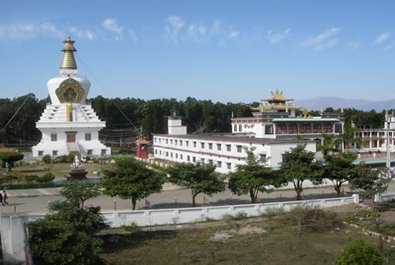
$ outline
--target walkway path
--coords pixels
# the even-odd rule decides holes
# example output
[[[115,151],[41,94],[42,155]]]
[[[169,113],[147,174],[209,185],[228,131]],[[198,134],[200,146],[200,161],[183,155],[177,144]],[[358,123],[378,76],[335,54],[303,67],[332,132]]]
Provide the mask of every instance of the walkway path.
[[[45,189],[13,190],[8,191],[9,197],[9,206],[0,206],[0,212],[17,212],[19,213],[48,211],[48,203],[52,201],[64,199],[59,194],[60,188],[49,188]],[[151,208],[163,208],[186,207],[191,207],[191,191],[188,189],[182,189],[171,184],[165,184],[163,192],[151,195],[145,200],[138,201],[137,205],[137,209],[141,209],[147,207],[147,202],[149,202]],[[250,202],[249,196],[245,195],[241,196],[235,196],[229,191],[217,194],[211,197],[199,194],[196,201],[199,207],[205,204],[213,205],[244,204]],[[112,198],[107,196],[100,196],[87,202],[87,205],[99,205],[104,210],[131,210],[131,200],[126,200],[116,197]],[[259,194],[259,198],[261,202],[295,200],[295,192],[292,190],[277,190],[270,193]],[[305,189],[304,194],[305,199],[336,196],[336,194],[331,185],[326,187],[314,188]],[[389,188],[390,193],[395,191],[395,182],[393,181]]]

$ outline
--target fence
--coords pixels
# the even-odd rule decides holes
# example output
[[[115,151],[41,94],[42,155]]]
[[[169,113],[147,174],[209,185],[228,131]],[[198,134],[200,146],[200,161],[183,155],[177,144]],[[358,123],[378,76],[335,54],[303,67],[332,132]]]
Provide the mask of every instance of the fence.
[[[168,209],[146,210],[141,210],[131,211],[127,210],[117,211],[102,211],[102,213],[107,220],[111,222],[111,227],[117,227],[135,224],[138,226],[147,226],[173,224],[188,223],[204,221],[209,219],[216,220],[222,219],[224,215],[236,215],[241,213],[245,213],[249,216],[257,216],[264,213],[269,210],[281,209],[285,211],[289,211],[294,208],[300,206],[309,207],[318,207],[323,208],[344,205],[354,203],[359,203],[359,194],[354,194],[349,197],[342,197],[321,199],[298,201],[280,202],[256,204],[234,205],[205,207],[183,208]],[[44,216],[47,213],[32,213],[28,215],[28,222],[33,221]]]

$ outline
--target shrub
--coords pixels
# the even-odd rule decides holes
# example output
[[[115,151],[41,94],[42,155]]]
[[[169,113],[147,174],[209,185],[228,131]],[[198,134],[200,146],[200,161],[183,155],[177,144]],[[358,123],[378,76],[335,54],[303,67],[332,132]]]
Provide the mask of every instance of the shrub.
[[[42,158],[42,162],[44,162],[46,164],[50,164],[52,161],[51,156],[47,154],[48,155],[44,155]]]
[[[41,183],[50,182],[54,180],[55,176],[55,175],[50,172],[45,173],[43,176],[42,176],[37,179],[37,181]]]
[[[39,177],[36,175],[28,175],[24,176],[24,178],[25,182],[29,183],[33,183],[38,181]]]
[[[328,231],[335,228],[340,228],[344,226],[344,225],[336,213],[323,210],[319,208],[309,208],[297,207],[292,210],[289,214],[289,218],[286,218],[286,221],[290,222],[291,224],[299,227],[299,229],[305,228],[309,229],[313,231]]]
[[[73,161],[71,160],[70,160],[68,155],[62,155],[58,157],[56,161],[60,163],[70,163]]]
[[[351,264],[366,265],[380,265],[384,262],[383,258],[381,254],[377,248],[371,244],[365,241],[361,240],[354,240],[346,244],[340,254],[336,257],[335,265],[347,265]]]

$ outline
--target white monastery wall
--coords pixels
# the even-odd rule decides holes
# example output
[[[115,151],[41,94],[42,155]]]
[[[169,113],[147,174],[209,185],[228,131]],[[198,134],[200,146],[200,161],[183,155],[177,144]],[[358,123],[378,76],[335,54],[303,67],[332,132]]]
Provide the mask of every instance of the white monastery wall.
[[[241,213],[245,213],[249,216],[257,216],[269,210],[277,209],[281,209],[285,211],[289,211],[296,207],[318,207],[323,208],[343,205],[355,203],[359,203],[359,197],[357,193],[349,197],[340,197],[314,200],[294,201],[256,204],[234,205],[220,206],[204,207],[184,208],[168,209],[125,211],[102,211],[102,213],[107,220],[111,222],[111,227],[115,227],[126,226],[134,224],[138,226],[148,226],[157,225],[176,224],[196,222],[206,221],[208,219],[218,220],[224,217],[224,215],[231,215],[233,216]],[[47,213],[31,213],[27,215],[29,221],[33,221],[43,217]]]

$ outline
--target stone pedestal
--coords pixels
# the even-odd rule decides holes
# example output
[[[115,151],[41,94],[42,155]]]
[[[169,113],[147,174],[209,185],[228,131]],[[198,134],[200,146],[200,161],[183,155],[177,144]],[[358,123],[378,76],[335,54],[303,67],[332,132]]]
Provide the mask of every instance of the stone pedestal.
[[[80,168],[72,168],[70,172],[69,171],[70,176],[70,180],[86,180],[86,176],[88,172],[82,167],[78,167]]]

